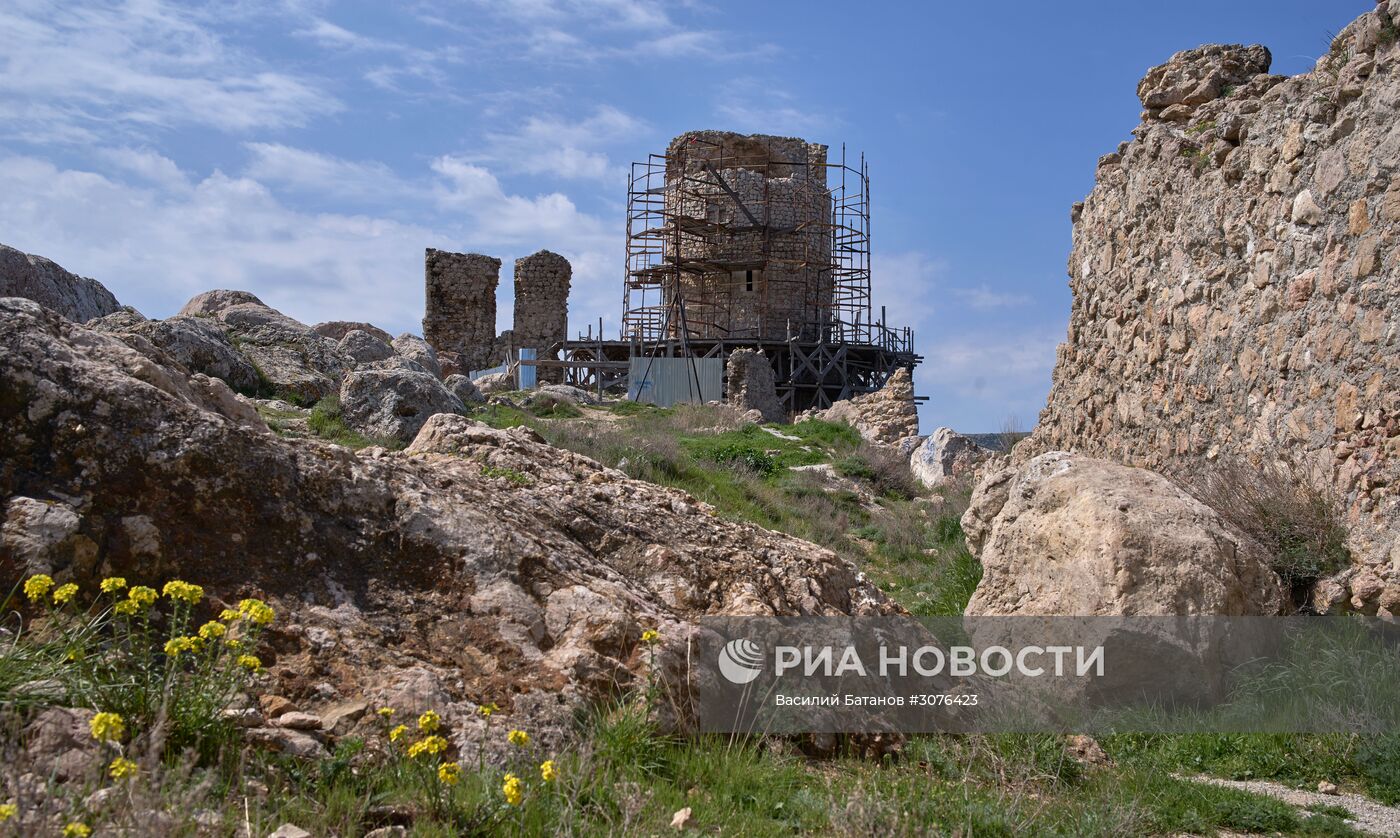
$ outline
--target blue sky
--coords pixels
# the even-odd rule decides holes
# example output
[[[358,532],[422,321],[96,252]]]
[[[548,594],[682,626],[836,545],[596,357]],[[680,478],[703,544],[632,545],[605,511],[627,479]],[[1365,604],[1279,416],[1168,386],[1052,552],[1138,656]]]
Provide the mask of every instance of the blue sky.
[[[0,241],[101,280],[123,301],[154,317],[169,316],[191,295],[214,287],[245,288],[300,320],[367,319],[394,332],[421,330],[423,248],[478,251],[503,258],[501,326],[508,328],[511,262],[542,247],[562,252],[575,264],[571,322],[579,330],[602,315],[615,332],[621,296],[626,167],[686,129],[709,128],[794,135],[867,154],[871,164],[875,301],[914,329],[925,363],[918,373],[923,429],[1000,430],[1010,418],[1029,429],[1042,405],[1070,306],[1064,268],[1070,244],[1069,206],[1090,191],[1095,160],[1129,137],[1141,110],[1133,90],[1146,69],[1180,50],[1211,42],[1264,43],[1274,52],[1273,73],[1308,71],[1335,31],[1372,6],[1371,0],[1179,0],[1175,3],[759,3],[722,0],[549,0],[382,3],[232,0],[210,4],[7,1],[0,9]]]

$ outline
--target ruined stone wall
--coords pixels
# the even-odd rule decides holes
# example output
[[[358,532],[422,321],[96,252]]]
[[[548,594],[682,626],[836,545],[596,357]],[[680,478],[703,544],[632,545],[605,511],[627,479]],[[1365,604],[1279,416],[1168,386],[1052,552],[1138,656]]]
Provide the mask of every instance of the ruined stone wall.
[[[461,370],[484,369],[496,364],[496,296],[501,260],[479,254],[462,254],[430,249],[425,253],[425,315],[423,319],[423,336],[437,351],[456,353]]]
[[[1391,0],[1347,26],[1312,72],[1291,78],[1267,74],[1270,56],[1264,47],[1211,46],[1181,53],[1149,72],[1137,89],[1146,110],[1132,140],[1099,160],[1094,191],[1075,210],[1069,270],[1073,301],[1067,339],[1058,351],[1051,394],[1033,436],[1014,451],[1019,461],[1046,450],[1071,449],[1172,473],[1199,471],[1223,459],[1285,458],[1314,471],[1345,500],[1355,558],[1364,566],[1351,581],[1351,594],[1364,601],[1377,575],[1400,572],[1400,176],[1400,0]]]
[[[826,146],[789,138],[704,131],[680,135],[669,146],[667,210],[702,223],[683,226],[679,251],[686,260],[732,263],[737,270],[687,277],[684,287],[688,323],[697,336],[735,338],[785,338],[790,324],[808,339],[819,339],[820,324],[830,321],[832,298],[830,236],[830,200],[826,190]],[[691,178],[682,183],[682,175],[701,176],[706,163],[715,168],[755,219],[750,219],[721,186]],[[751,281],[744,271],[751,267],[756,272]],[[674,251],[674,240],[666,243]]]
[[[510,340],[515,348],[535,348],[538,357],[544,357],[551,345],[567,340],[568,302],[571,279],[571,265],[565,257],[547,250],[543,250],[515,261],[515,287],[514,318]],[[542,382],[560,383],[563,379],[563,371],[540,369],[538,378]]]

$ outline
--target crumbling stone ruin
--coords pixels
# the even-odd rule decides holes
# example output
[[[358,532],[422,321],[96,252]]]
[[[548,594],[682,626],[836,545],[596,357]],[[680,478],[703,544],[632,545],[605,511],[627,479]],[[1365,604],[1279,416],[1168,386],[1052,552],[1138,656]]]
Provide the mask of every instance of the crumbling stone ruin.
[[[1373,611],[1388,573],[1400,574],[1400,176],[1400,1],[1388,0],[1344,29],[1312,72],[1290,78],[1268,74],[1270,55],[1263,46],[1209,46],[1179,53],[1149,72],[1137,89],[1146,111],[1132,141],[1099,159],[1095,189],[1073,210],[1074,234],[1069,266],[1073,303],[1067,339],[1059,348],[1051,395],[1033,435],[1014,449],[1017,461],[1060,448],[1169,472],[1194,473],[1226,459],[1295,461],[1344,501],[1357,569],[1339,598],[1362,610]]]
[[[496,335],[496,294],[501,263],[499,259],[479,254],[462,254],[430,249],[425,253],[425,315],[422,322],[424,337],[436,350],[457,354],[462,370],[483,369],[494,365]]]
[[[514,318],[511,339],[516,349],[525,348],[535,349],[538,357],[545,357],[550,347],[567,339],[568,301],[571,279],[571,265],[565,257],[547,250],[542,250],[532,255],[516,260],[514,283]],[[537,373],[540,382],[562,383],[563,370],[543,368]]]
[[[758,350],[750,349],[739,349],[731,353],[726,362],[726,387],[728,404],[741,411],[757,410],[763,422],[780,423],[786,421],[786,414],[777,396],[774,372],[771,363],[765,354]]]

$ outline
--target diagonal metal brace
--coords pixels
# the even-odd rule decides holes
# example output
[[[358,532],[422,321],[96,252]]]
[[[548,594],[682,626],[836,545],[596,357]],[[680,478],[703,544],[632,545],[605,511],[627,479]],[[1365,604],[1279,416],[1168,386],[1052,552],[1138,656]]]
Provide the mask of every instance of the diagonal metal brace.
[[[755,228],[763,226],[750,211],[739,197],[723,178],[718,171],[713,168],[709,162],[704,162],[701,167],[714,177],[718,185],[734,202]]]

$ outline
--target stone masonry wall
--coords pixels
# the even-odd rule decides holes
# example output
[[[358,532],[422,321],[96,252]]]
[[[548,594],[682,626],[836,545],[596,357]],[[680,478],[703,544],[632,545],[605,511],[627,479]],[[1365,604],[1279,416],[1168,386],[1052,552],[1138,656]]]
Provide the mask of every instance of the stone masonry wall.
[[[547,250],[543,250],[515,261],[515,293],[512,341],[516,348],[535,348],[539,357],[544,357],[551,345],[567,339],[568,313],[568,299],[571,281],[571,265],[565,257]],[[560,383],[563,379],[563,371],[540,369],[538,378],[541,382]]]
[[[496,332],[496,294],[501,260],[479,254],[462,254],[430,249],[425,254],[425,284],[426,298],[423,331],[425,339],[438,351],[457,353],[462,371],[488,368],[500,360],[495,358]]]
[[[1095,189],[1073,210],[1074,230],[1069,270],[1073,300],[1067,340],[1059,347],[1050,398],[1033,435],[1014,450],[1019,462],[1048,449],[1076,450],[1170,473],[1196,471],[1225,458],[1290,460],[1317,474],[1345,500],[1356,561],[1348,593],[1355,608],[1374,609],[1385,578],[1400,583],[1400,226],[1400,0],[1389,0],[1345,28],[1312,72],[1291,78],[1267,74],[1270,56],[1263,46],[1209,46],[1177,54],[1149,72],[1137,89],[1146,110],[1132,140],[1098,162]]]

